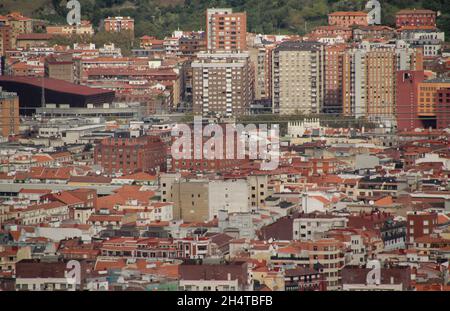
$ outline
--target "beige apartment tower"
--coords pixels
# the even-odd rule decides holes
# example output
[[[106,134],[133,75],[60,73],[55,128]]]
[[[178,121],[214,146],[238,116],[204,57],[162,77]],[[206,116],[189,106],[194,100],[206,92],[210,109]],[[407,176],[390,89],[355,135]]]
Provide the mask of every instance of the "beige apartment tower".
[[[307,114],[320,113],[323,106],[324,96],[324,88],[325,76],[324,72],[325,58],[325,45],[318,42],[308,42],[286,41],[275,48],[272,55],[272,89],[273,113],[285,114]]]

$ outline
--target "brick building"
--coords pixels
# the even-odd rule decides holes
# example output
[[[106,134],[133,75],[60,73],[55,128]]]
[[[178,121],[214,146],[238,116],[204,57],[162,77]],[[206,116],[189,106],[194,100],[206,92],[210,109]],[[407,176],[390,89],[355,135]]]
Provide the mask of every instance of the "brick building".
[[[434,230],[437,225],[438,219],[438,214],[434,213],[422,212],[415,211],[407,213],[407,242],[412,243],[418,238],[428,235],[432,234]]]
[[[19,134],[19,98],[16,93],[10,92],[4,92],[0,86],[0,136],[6,137]]]
[[[1,24],[0,22],[0,57],[5,55],[6,51],[12,48],[12,35],[13,37],[12,31],[12,27],[9,25]]]
[[[147,172],[156,172],[165,169],[165,163],[166,147],[159,137],[146,136],[142,136],[137,138],[109,138],[105,139],[95,147],[94,154],[94,162],[103,167],[105,173],[112,175],[120,173],[125,174],[129,174],[140,171]]]
[[[445,124],[445,120],[449,113],[447,90],[450,88],[450,79],[442,78],[438,78],[420,82],[418,88],[418,115],[421,119],[425,127],[430,127],[437,128],[437,120],[439,117],[441,129]],[[443,101],[445,96],[445,102]],[[448,119],[446,123],[448,124]]]
[[[396,28],[402,28],[406,26],[424,27],[436,27],[436,21],[437,13],[431,10],[406,9],[407,10],[400,10],[396,15]]]
[[[347,48],[347,45],[331,45],[325,47],[325,85],[324,104],[323,108],[324,112],[329,112],[342,113],[342,102],[343,78],[342,80],[343,64],[344,54]]]
[[[437,128],[440,129],[450,128],[450,86],[445,88],[441,89],[437,92],[437,99],[436,103],[437,111],[439,111],[439,113],[437,113],[437,121],[436,119]]]
[[[206,15],[207,45],[207,49],[210,51],[245,51],[247,48],[247,43],[246,39],[247,29],[246,25],[247,21],[246,12],[233,13],[233,9],[208,9]]]
[[[253,100],[253,81],[254,71],[251,65],[249,53],[218,53],[199,53],[196,61],[192,62],[193,74],[193,110],[195,115],[204,115],[239,116],[248,113],[250,105]]]
[[[109,17],[104,20],[104,28],[106,32],[117,32],[130,31],[134,38],[134,19],[130,17],[126,17],[119,16],[115,17]]]
[[[366,12],[354,11],[356,12],[335,12],[328,14],[328,19],[329,25],[333,25],[347,27],[356,25],[363,26],[368,26],[368,13]]]
[[[418,87],[419,83],[424,81],[425,77],[424,71],[397,71],[396,88],[396,109],[397,127],[399,131],[407,131],[422,127],[422,124],[418,116],[417,104],[418,100]]]

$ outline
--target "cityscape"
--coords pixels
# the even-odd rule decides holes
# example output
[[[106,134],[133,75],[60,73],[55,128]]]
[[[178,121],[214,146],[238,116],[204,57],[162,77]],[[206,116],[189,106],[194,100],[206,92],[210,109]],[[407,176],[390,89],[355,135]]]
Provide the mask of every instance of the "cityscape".
[[[287,5],[284,25],[255,15],[247,1],[222,1],[229,6],[204,5],[204,1],[46,1],[35,1],[43,6],[36,11],[22,4],[23,10],[6,1],[0,5],[0,291],[131,291],[222,292],[397,291],[450,291],[450,46],[448,30],[450,7],[444,0],[438,10],[424,5],[397,7],[386,1],[297,1],[311,8],[307,18],[288,1],[279,1]],[[246,304],[272,305],[271,296],[256,296]],[[147,6],[155,10],[153,18],[142,17]],[[195,305],[185,297],[178,305]],[[59,3],[52,12],[44,3]],[[196,301],[208,308],[214,301]]]

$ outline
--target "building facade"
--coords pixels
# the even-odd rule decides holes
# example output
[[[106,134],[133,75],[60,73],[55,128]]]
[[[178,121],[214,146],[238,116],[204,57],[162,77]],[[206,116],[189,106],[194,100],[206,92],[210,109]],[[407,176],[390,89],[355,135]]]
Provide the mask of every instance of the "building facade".
[[[19,114],[19,98],[16,93],[2,91],[2,88],[0,86],[0,124],[1,136],[7,137],[19,134],[19,125],[20,121]]]
[[[193,74],[193,111],[195,115],[201,115],[206,116],[210,115],[226,117],[243,115],[248,113],[249,107],[253,100],[253,71],[248,53],[199,53],[196,61],[192,62]]]
[[[396,28],[402,28],[406,26],[414,26],[419,28],[422,27],[431,27],[436,28],[436,19],[437,15],[435,11],[429,10],[406,9],[408,10],[402,10],[396,13]]]
[[[345,27],[356,26],[354,25],[363,26],[368,26],[368,13],[364,12],[354,11],[356,12],[334,12],[328,15],[328,21],[329,25],[333,25]]]
[[[105,173],[110,175],[119,174],[129,174],[137,172],[149,172],[153,173],[165,170],[166,161],[165,156],[166,152],[166,148],[163,142],[158,137],[146,136],[142,136],[137,138],[108,138],[96,145],[94,153],[94,160],[95,164],[101,165]]]
[[[325,45],[317,42],[293,42],[284,42],[274,49],[272,59],[272,91],[273,113],[288,114],[302,113],[304,114],[319,113],[323,107],[325,74],[324,75],[325,53]]]
[[[247,21],[246,12],[233,13],[233,9],[208,9],[206,13],[207,47],[208,51],[223,51],[227,52],[232,51],[243,51],[247,50],[247,43],[246,39],[247,29],[246,25]]]
[[[109,17],[104,20],[104,30],[107,32],[120,32],[127,31],[134,35],[134,19],[130,17],[127,17],[117,16],[115,17]]]
[[[424,71],[398,71],[396,79],[396,106],[397,128],[400,131],[407,131],[422,127],[422,124],[418,116],[418,109],[417,105],[418,99],[418,84],[425,80],[425,76]]]

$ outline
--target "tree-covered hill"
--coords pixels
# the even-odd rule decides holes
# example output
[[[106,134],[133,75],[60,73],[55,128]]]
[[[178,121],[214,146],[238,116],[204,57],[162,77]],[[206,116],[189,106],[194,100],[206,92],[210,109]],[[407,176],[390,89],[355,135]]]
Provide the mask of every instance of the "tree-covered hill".
[[[248,16],[248,31],[260,33],[297,33],[302,34],[318,25],[326,24],[326,17],[328,13],[338,10],[362,10],[367,0],[79,0],[82,5],[82,14],[84,19],[89,19],[97,26],[102,18],[113,15],[123,15],[135,17],[136,23],[136,35],[148,34],[163,37],[178,28],[186,30],[205,29],[205,23],[204,11],[208,7],[231,7],[238,11],[246,11]],[[2,0],[0,6],[0,14],[13,10],[21,10],[25,13],[34,17],[48,20],[54,23],[64,23],[67,10],[65,7],[67,0]],[[383,23],[390,25],[394,23],[395,11],[404,8],[424,8],[442,12],[439,18],[439,27],[450,34],[450,0],[380,0],[382,5]]]

